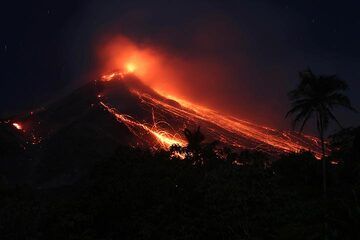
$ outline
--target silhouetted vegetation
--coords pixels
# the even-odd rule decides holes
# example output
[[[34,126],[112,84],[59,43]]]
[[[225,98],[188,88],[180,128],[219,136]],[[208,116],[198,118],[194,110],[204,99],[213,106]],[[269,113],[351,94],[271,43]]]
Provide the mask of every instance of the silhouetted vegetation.
[[[329,167],[328,206],[324,206],[321,191],[321,163],[310,152],[290,153],[275,159],[261,152],[248,150],[238,153],[233,152],[228,148],[223,148],[215,143],[207,143],[198,128],[195,132],[185,130],[189,144],[185,147],[173,146],[171,151],[152,151],[120,146],[114,156],[96,163],[89,173],[83,176],[80,181],[66,187],[38,188],[34,186],[24,186],[10,187],[3,178],[0,182],[0,239],[102,239],[106,240],[115,239],[323,239],[323,213],[327,210],[329,217],[329,239],[360,239],[360,216],[359,199],[360,189],[357,181],[359,174],[355,167],[351,167],[351,179],[347,174],[344,165],[359,166],[359,160],[352,157],[358,156],[359,133],[358,128],[345,130],[334,136],[332,142],[337,150],[328,158]],[[329,164],[336,160],[336,164]]]
[[[326,197],[327,190],[326,167],[327,165],[325,155],[326,154],[325,147],[325,134],[330,121],[334,121],[342,128],[341,124],[334,115],[333,110],[336,107],[343,107],[355,111],[348,97],[343,93],[348,87],[346,83],[335,75],[316,75],[309,69],[299,73],[300,82],[296,89],[289,92],[289,96],[292,106],[286,115],[287,118],[290,115],[295,115],[293,122],[293,128],[299,123],[301,123],[300,132],[302,132],[305,125],[312,116],[315,115],[316,125],[321,143],[323,167],[323,188],[324,196]]]
[[[360,179],[358,178],[360,171],[360,127],[356,128],[347,128],[342,130],[334,135],[330,136],[330,144],[332,151],[331,158],[338,166],[342,179],[347,179],[350,184],[355,182],[360,183]]]

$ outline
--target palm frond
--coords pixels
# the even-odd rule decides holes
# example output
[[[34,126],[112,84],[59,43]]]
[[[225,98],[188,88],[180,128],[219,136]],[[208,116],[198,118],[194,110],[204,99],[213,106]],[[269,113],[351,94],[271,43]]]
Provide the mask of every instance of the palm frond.
[[[299,132],[302,133],[305,126],[308,120],[309,120],[313,113],[313,111],[309,111],[307,115],[306,115],[300,128]]]
[[[295,117],[292,121],[292,128],[295,129],[297,124],[303,120],[306,121],[308,120],[308,116],[311,115],[312,109],[310,108],[303,108]],[[303,123],[304,125],[304,122]]]
[[[357,112],[357,110],[353,107],[349,98],[345,95],[341,93],[334,93],[327,97],[327,101],[329,105],[329,106],[333,107],[334,106],[341,106],[346,108],[355,112]]]
[[[353,111],[357,110],[352,106],[348,97],[343,93],[348,87],[345,81],[341,80],[337,75],[322,75],[318,76],[314,74],[310,68],[309,68],[299,73],[300,82],[296,88],[288,93],[288,96],[291,102],[291,109],[286,113],[285,118],[289,117],[291,115],[295,115],[294,119],[291,121],[294,129],[299,122],[303,122],[299,130],[302,131],[304,127],[313,114],[316,113],[317,127],[322,132],[327,129],[330,121],[331,120],[335,121],[340,127],[341,125],[332,112],[332,108],[339,106],[344,107]]]
[[[330,110],[328,110],[328,114],[331,119],[333,119],[340,128],[343,129],[343,127],[336,117],[335,116]]]
[[[347,83],[339,78],[338,77],[337,75],[321,75],[319,78],[324,85],[325,83],[324,88],[329,92],[331,92],[344,91],[348,89],[348,87]]]
[[[305,109],[310,109],[312,108],[311,104],[310,104],[306,102],[307,103],[299,104],[292,106],[292,108],[286,113],[285,118],[289,117],[291,115],[295,114],[297,112],[303,111]]]

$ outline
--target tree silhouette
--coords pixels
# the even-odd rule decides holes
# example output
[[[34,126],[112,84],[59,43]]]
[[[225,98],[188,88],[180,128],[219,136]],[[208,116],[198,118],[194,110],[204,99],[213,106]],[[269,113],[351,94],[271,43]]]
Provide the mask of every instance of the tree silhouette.
[[[352,127],[343,129],[337,133],[330,136],[329,139],[329,145],[332,150],[330,155],[331,159],[337,161],[342,172],[341,173],[343,178],[347,179],[350,184],[354,183],[359,181],[360,165],[360,127]]]
[[[177,153],[181,155],[184,154],[185,159],[189,160],[194,165],[212,167],[216,166],[219,162],[220,157],[216,151],[216,146],[218,145],[218,141],[215,141],[204,143],[205,137],[200,130],[200,127],[197,127],[196,130],[192,131],[186,128],[184,130],[184,134],[187,141],[187,146],[183,147],[176,145],[171,146],[170,151],[172,154]]]
[[[199,126],[194,132],[186,128],[184,131],[184,134],[186,138],[187,142],[187,148],[192,151],[198,151],[201,149],[201,145],[202,143],[205,139],[204,135],[201,133],[200,128]]]
[[[295,128],[298,123],[301,123],[300,132],[302,132],[305,125],[312,116],[315,115],[316,125],[319,135],[321,143],[322,155],[323,194],[325,198],[327,192],[326,179],[326,167],[325,148],[324,137],[330,121],[333,120],[342,128],[342,127],[333,112],[334,107],[340,106],[355,111],[348,97],[343,93],[348,87],[346,83],[335,75],[316,75],[309,69],[308,69],[299,73],[300,79],[300,83],[294,90],[290,91],[288,95],[291,102],[291,109],[287,112],[286,117],[293,115],[293,128]]]

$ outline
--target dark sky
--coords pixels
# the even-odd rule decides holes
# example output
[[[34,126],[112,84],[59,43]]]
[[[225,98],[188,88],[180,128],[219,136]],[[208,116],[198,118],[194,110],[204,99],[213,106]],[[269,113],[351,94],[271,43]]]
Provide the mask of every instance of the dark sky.
[[[348,82],[350,88],[349,95],[355,107],[360,108],[360,26],[360,1],[283,1],[279,0],[219,1],[90,1],[74,0],[72,1],[8,1],[2,4],[1,10],[0,61],[1,66],[0,99],[0,117],[37,105],[71,89],[91,78],[98,63],[94,51],[94,46],[98,45],[104,37],[120,34],[128,37],[138,43],[157,47],[181,59],[193,59],[209,61],[221,69],[227,69],[228,73],[223,80],[218,76],[205,87],[204,82],[193,83],[192,89],[208,92],[205,99],[191,92],[189,98],[201,102],[207,103],[252,120],[281,128],[290,126],[283,118],[284,114],[289,106],[285,93],[296,85],[298,71],[310,67],[317,73],[336,74]],[[339,118],[346,125],[357,125],[360,121],[359,115],[340,111]],[[184,84],[192,84],[185,79]]]

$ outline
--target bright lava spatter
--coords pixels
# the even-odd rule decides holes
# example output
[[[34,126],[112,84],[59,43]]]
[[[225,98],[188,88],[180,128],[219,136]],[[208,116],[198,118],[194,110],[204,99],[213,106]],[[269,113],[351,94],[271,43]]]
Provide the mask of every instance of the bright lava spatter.
[[[132,119],[130,116],[122,114],[117,113],[116,110],[110,107],[103,102],[100,101],[100,104],[109,112],[115,116],[117,120],[125,124],[133,134],[138,135],[138,132],[133,128],[140,128],[151,134],[154,138],[155,137],[162,148],[167,149],[171,146],[175,144],[177,144],[183,146],[185,145],[185,141],[175,135],[170,135],[167,131],[157,128],[155,124],[151,126],[152,125],[143,124],[137,121]]]
[[[240,149],[250,148],[242,144],[239,138],[245,138],[257,143],[251,148],[255,150],[264,150],[270,147],[280,152],[298,152],[301,150],[308,150],[313,151],[317,158],[321,158],[321,152],[319,148],[318,139],[312,136],[296,133],[289,131],[280,131],[264,126],[259,125],[233,117],[224,115],[211,109],[191,103],[182,99],[162,95],[165,99],[170,99],[178,103],[181,107],[174,105],[145,93],[140,92],[135,89],[130,89],[133,94],[138,96],[142,103],[147,105],[158,112],[166,113],[189,122],[193,122],[201,126],[210,126],[208,130],[212,137],[227,145]],[[153,124],[147,123],[142,123],[128,115],[119,113],[116,109],[112,108],[103,102],[100,102],[103,107],[115,116],[117,120],[123,123],[136,135],[138,134],[137,128],[147,132],[155,138],[160,146],[167,149],[173,144],[177,144],[184,146],[186,142],[182,135],[182,129],[178,129],[177,134],[172,134],[167,129],[158,127],[155,120]],[[113,79],[123,79],[127,74],[118,72],[102,76],[102,81],[110,81]]]
[[[19,123],[14,122],[14,123],[11,124],[15,127],[15,128],[19,130],[23,130],[23,128],[21,124]]]

